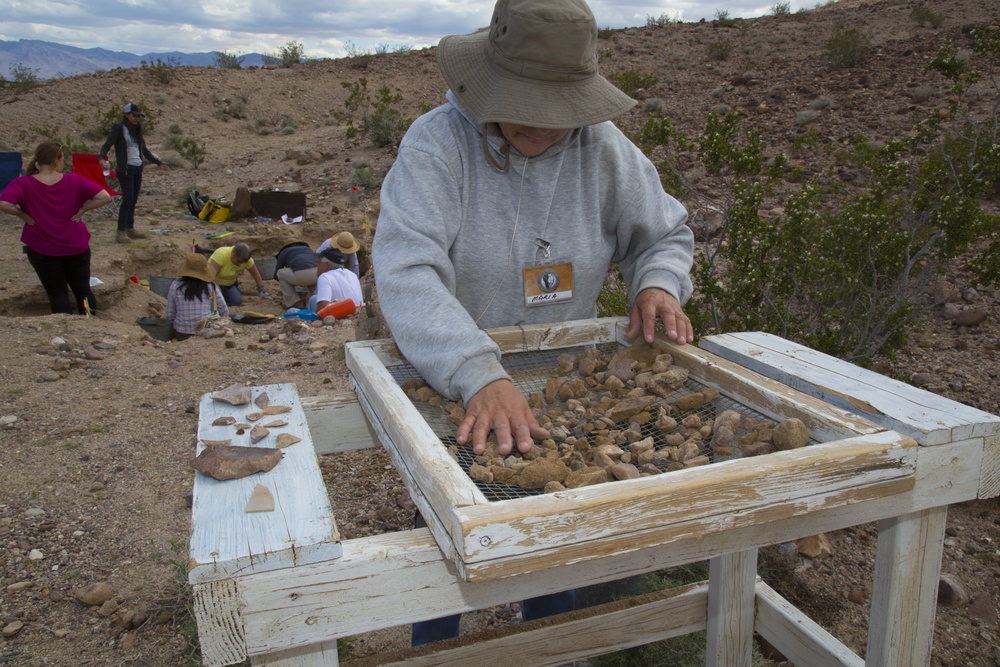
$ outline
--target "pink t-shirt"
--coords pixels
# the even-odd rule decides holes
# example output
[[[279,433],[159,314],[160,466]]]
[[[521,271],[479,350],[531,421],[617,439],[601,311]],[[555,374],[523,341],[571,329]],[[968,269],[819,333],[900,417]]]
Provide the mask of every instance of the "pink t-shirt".
[[[72,218],[84,203],[98,194],[103,189],[89,180],[75,174],[64,174],[61,180],[52,185],[47,185],[30,175],[19,177],[10,182],[0,195],[0,199],[16,205],[34,219],[35,225],[24,225],[20,241],[34,251],[49,256],[67,256],[82,253],[89,248],[90,232],[82,220],[73,222]]]

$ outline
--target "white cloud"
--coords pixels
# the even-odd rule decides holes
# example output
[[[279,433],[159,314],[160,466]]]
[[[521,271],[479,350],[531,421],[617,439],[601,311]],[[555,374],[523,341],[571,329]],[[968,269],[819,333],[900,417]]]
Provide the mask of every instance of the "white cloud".
[[[308,57],[343,56],[346,43],[365,50],[381,44],[419,48],[436,44],[443,35],[469,33],[488,23],[494,4],[493,0],[322,0],[127,0],[112,3],[105,0],[9,0],[0,29],[1,40],[36,39],[85,48],[98,47],[137,54],[172,51],[193,52],[218,50],[236,53],[272,52],[292,40],[302,42]],[[599,27],[617,28],[644,25],[648,17],[666,16],[687,21],[713,18],[718,11],[727,11],[732,18],[765,15],[773,4],[756,0],[729,0],[725,3],[700,0],[590,0]],[[815,3],[803,0],[791,0],[791,10],[814,7]]]

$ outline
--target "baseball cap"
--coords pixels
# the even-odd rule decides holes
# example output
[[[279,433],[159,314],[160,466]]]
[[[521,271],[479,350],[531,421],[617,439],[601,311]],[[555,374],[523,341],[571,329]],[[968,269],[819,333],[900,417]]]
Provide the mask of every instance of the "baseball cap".
[[[140,116],[145,116],[138,105],[134,103],[127,103],[124,107],[124,114],[134,114]]]

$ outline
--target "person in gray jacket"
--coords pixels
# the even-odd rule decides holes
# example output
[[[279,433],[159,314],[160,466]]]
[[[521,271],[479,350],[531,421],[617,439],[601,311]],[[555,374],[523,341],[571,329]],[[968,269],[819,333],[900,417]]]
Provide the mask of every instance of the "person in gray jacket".
[[[460,445],[471,441],[477,454],[483,451],[488,433],[494,430],[500,452],[506,455],[515,442],[520,452],[547,435],[500,364],[500,350],[483,328],[594,318],[596,301],[611,262],[618,263],[633,299],[628,334],[652,340],[656,317],[661,318],[670,339],[682,344],[693,340],[692,325],[680,306],[690,297],[693,240],[684,206],[663,191],[655,166],[610,122],[636,103],[597,73],[597,32],[594,17],[582,0],[498,0],[489,29],[469,35],[444,37],[439,46],[439,65],[449,88],[446,103],[415,120],[400,144],[398,158],[383,183],[379,220],[373,246],[373,264],[382,312],[401,351],[428,382],[444,396],[465,401],[466,417],[455,435]]]
[[[492,430],[501,454],[531,449],[532,439],[549,437],[501,365],[499,348],[482,329],[509,325],[566,321],[596,317],[596,302],[611,262],[618,263],[633,299],[628,334],[651,340],[659,317],[671,339],[682,344],[693,340],[693,328],[680,305],[690,297],[693,238],[683,206],[663,191],[655,166],[610,122],[636,104],[597,72],[597,25],[584,0],[498,0],[488,30],[442,39],[437,59],[449,88],[446,103],[416,120],[406,134],[382,189],[380,214],[373,244],[373,267],[382,311],[400,351],[439,393],[465,402],[466,414],[455,439],[481,453]],[[568,591],[523,601],[522,614],[525,621],[573,610],[575,593]],[[418,645],[458,635],[460,615],[414,623],[411,644]]]

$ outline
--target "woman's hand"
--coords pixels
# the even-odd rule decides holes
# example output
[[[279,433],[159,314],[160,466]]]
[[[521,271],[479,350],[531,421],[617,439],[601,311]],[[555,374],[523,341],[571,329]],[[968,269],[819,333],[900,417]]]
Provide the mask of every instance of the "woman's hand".
[[[495,432],[499,453],[505,456],[511,452],[515,440],[519,452],[527,452],[531,447],[534,441],[549,437],[549,432],[539,425],[525,398],[509,379],[501,379],[487,384],[474,395],[466,407],[466,416],[459,426],[456,436],[457,442],[461,445],[467,444],[471,436],[474,453],[478,455],[485,451],[487,437],[490,431]]]
[[[693,327],[689,319],[683,311],[677,299],[667,292],[658,288],[646,288],[639,293],[632,308],[626,337],[630,340],[634,339],[641,329],[646,343],[652,343],[654,338],[656,318],[660,318],[664,325],[668,338],[680,344],[694,342]]]

